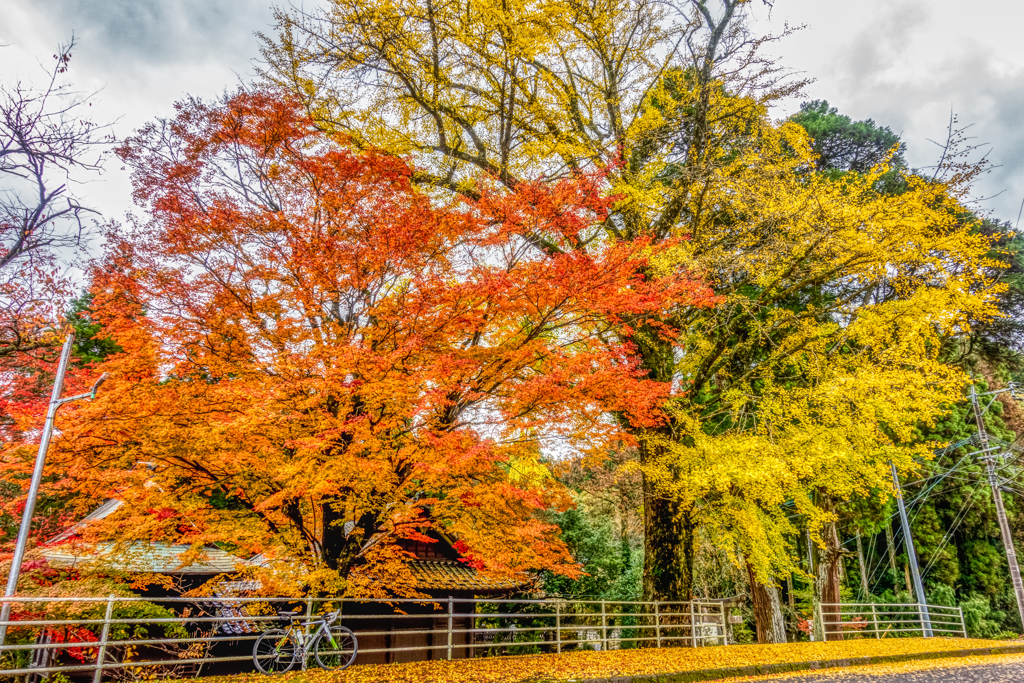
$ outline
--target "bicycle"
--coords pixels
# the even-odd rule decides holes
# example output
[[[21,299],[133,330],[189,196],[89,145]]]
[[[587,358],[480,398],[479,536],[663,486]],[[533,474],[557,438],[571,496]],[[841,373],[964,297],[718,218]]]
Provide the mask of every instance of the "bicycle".
[[[277,611],[280,619],[290,619],[291,623],[286,629],[276,628],[268,629],[257,638],[253,650],[253,660],[258,670],[266,674],[287,672],[295,666],[296,662],[305,662],[312,651],[318,665],[325,669],[345,669],[353,663],[357,655],[358,645],[355,634],[347,628],[335,623],[341,614],[340,609],[309,621],[301,622],[295,619],[299,611]],[[307,639],[303,628],[314,625],[319,626]]]

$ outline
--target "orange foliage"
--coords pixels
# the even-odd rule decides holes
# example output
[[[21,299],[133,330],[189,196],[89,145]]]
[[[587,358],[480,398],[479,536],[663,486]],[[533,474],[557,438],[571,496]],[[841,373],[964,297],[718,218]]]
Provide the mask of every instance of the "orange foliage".
[[[618,332],[674,305],[707,303],[710,293],[683,274],[645,278],[650,257],[672,244],[610,243],[598,229],[609,204],[598,176],[522,186],[514,195],[485,190],[477,201],[443,204],[414,188],[406,162],[378,151],[353,151],[343,139],[319,131],[292,101],[273,93],[241,93],[217,107],[188,100],[171,122],[149,125],[119,150],[134,171],[135,197],[149,211],[149,220],[109,234],[107,255],[94,271],[94,316],[123,350],[89,371],[112,373],[98,401],[66,407],[51,470],[80,492],[118,491],[127,505],[91,531],[94,537],[221,545],[247,557],[258,553],[279,571],[323,589],[347,578],[351,592],[382,592],[376,577],[400,577],[403,558],[395,543],[432,527],[458,540],[466,561],[499,578],[542,568],[575,576],[579,571],[542,512],[570,504],[565,492],[539,462],[542,447],[600,452],[625,438],[610,415],[623,415],[632,425],[657,423],[666,385],[646,380]],[[562,253],[537,251],[535,244],[573,245]]]

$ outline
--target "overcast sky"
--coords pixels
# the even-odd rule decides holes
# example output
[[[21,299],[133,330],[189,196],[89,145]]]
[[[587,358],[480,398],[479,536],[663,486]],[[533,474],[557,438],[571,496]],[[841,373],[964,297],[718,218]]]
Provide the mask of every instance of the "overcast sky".
[[[870,118],[902,134],[912,166],[933,164],[939,150],[927,139],[942,140],[951,110],[965,123],[972,123],[977,140],[991,144],[991,159],[998,167],[977,188],[978,196],[1000,195],[984,204],[998,217],[1015,222],[1024,194],[1024,48],[1020,35],[1024,9],[1012,0],[888,0],[775,0],[771,12],[758,3],[755,10],[757,29],[779,28],[785,20],[808,28],[772,48],[784,64],[816,80],[806,95],[824,99],[856,119]],[[73,55],[71,77],[82,90],[99,90],[93,109],[98,120],[120,118],[115,130],[121,138],[150,119],[171,114],[173,102],[189,94],[209,99],[251,76],[260,45],[253,33],[272,30],[272,11],[268,0],[0,0],[0,65],[0,81],[37,79],[43,75],[39,62],[49,66],[54,47],[74,33],[80,45]],[[91,184],[86,190],[108,217],[119,218],[130,208],[128,181],[115,163],[101,182]]]

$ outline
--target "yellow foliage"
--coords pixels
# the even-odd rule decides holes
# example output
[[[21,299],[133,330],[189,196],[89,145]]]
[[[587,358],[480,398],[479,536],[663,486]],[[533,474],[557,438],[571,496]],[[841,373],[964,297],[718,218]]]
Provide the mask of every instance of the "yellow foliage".
[[[496,178],[512,193],[522,180],[600,167],[618,204],[595,239],[674,242],[651,261],[653,273],[698,275],[715,289],[719,305],[665,311],[660,320],[639,319],[629,338],[651,378],[673,386],[661,428],[635,428],[648,505],[669,498],[673,505],[647,516],[648,543],[678,544],[671,531],[657,541],[651,533],[660,516],[685,517],[684,528],[703,523],[738,562],[742,552],[765,582],[792,569],[784,538],[792,531],[786,515],[799,511],[818,529],[830,516],[812,503],[817,493],[833,500],[889,495],[888,461],[905,471],[929,452],[914,440],[918,426],[932,422],[958,394],[965,378],[940,362],[945,339],[994,314],[988,239],[973,232],[960,203],[974,172],[964,167],[946,184],[903,173],[903,194],[879,192],[882,177],[901,172],[886,161],[867,174],[818,174],[808,137],[800,125],[770,121],[767,105],[801,86],[779,81],[776,67],[756,54],[763,40],[750,38],[737,19],[745,3],[723,0],[717,20],[702,1],[685,4],[689,12],[646,0],[470,2],[446,6],[420,0],[334,0],[323,15],[280,15],[281,39],[267,41],[268,78],[301,94],[329,127],[341,128],[363,144],[415,157],[420,183],[470,195],[483,175]],[[676,552],[660,547],[647,553],[648,566]],[[653,573],[666,578],[687,570],[670,562]],[[649,597],[688,590],[684,584],[647,591]]]
[[[669,408],[675,424],[673,435],[654,430],[646,437],[663,456],[637,465],[647,477],[715,533],[711,534],[727,552],[742,551],[764,580],[794,571],[783,537],[794,531],[786,517],[796,511],[807,516],[813,532],[832,518],[812,503],[812,492],[840,501],[891,494],[889,461],[905,472],[930,455],[930,448],[916,441],[918,427],[932,423],[959,396],[966,378],[941,360],[944,338],[967,331],[971,321],[994,316],[993,286],[987,279],[989,241],[963,221],[949,187],[907,176],[908,191],[895,197],[875,190],[888,165],[837,180],[808,172],[812,160],[802,129],[789,124],[773,126],[762,120],[757,142],[717,167],[701,201],[716,208],[707,222],[690,224],[692,234],[660,268],[671,269],[683,262],[712,282],[722,301],[715,309],[691,309],[677,315],[683,351],[675,356],[674,374],[684,390]]]

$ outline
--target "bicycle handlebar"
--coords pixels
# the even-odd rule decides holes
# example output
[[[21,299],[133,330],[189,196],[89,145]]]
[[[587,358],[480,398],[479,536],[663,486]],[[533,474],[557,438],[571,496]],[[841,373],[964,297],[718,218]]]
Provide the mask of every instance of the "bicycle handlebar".
[[[322,622],[329,626],[339,619],[341,609],[315,617],[309,621],[302,622],[302,625],[314,625]],[[279,611],[278,612],[278,616],[283,619],[290,619],[298,617],[299,612]]]

